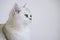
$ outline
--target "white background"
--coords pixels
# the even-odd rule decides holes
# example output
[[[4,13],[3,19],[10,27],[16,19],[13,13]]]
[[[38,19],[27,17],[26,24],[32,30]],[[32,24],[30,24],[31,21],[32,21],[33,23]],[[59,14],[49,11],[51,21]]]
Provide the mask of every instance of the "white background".
[[[31,24],[30,27],[31,25],[32,35],[32,40],[60,40],[60,29],[59,31],[60,25],[60,19],[59,21],[60,17],[59,19],[60,15],[59,13],[60,9],[59,11],[60,7],[58,6],[60,6],[59,2],[60,2],[59,0],[27,0],[29,1],[23,0],[24,1],[20,0],[18,3],[20,6],[24,4],[25,2],[29,3],[26,5],[30,8],[31,12],[32,16],[33,14],[33,18],[31,19],[33,19]],[[0,0],[0,23],[5,23],[7,21],[9,13],[15,2],[15,0]]]

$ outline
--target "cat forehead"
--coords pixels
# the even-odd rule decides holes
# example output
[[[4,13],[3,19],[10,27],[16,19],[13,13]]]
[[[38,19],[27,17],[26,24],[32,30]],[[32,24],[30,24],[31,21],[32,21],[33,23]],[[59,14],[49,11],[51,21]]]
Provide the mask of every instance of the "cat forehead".
[[[30,13],[30,9],[25,7],[20,9],[23,11],[28,12]]]

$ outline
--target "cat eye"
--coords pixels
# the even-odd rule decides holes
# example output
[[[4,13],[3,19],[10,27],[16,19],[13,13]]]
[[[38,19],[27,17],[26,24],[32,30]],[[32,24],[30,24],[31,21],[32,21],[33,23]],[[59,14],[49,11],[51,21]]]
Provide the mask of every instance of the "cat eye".
[[[26,17],[28,17],[28,14],[25,14]]]
[[[29,16],[32,17],[32,15]]]

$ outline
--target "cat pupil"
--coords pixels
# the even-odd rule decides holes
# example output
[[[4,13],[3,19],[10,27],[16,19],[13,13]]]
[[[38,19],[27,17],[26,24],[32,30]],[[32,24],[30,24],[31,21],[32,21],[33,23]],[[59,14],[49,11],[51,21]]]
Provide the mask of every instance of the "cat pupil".
[[[32,17],[32,15],[29,16]]]
[[[26,17],[28,17],[28,14],[25,14]]]

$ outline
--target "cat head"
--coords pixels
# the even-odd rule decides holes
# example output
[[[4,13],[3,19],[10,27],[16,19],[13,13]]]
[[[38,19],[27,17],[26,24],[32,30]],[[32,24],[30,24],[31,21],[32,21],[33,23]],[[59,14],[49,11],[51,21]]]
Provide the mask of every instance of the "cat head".
[[[32,14],[31,16],[30,11],[27,7],[26,9],[26,4],[23,6],[19,8],[19,7],[16,3],[12,11],[12,15],[11,18],[14,19],[15,22],[18,23],[25,25],[29,25],[27,24],[31,23],[32,19]]]

